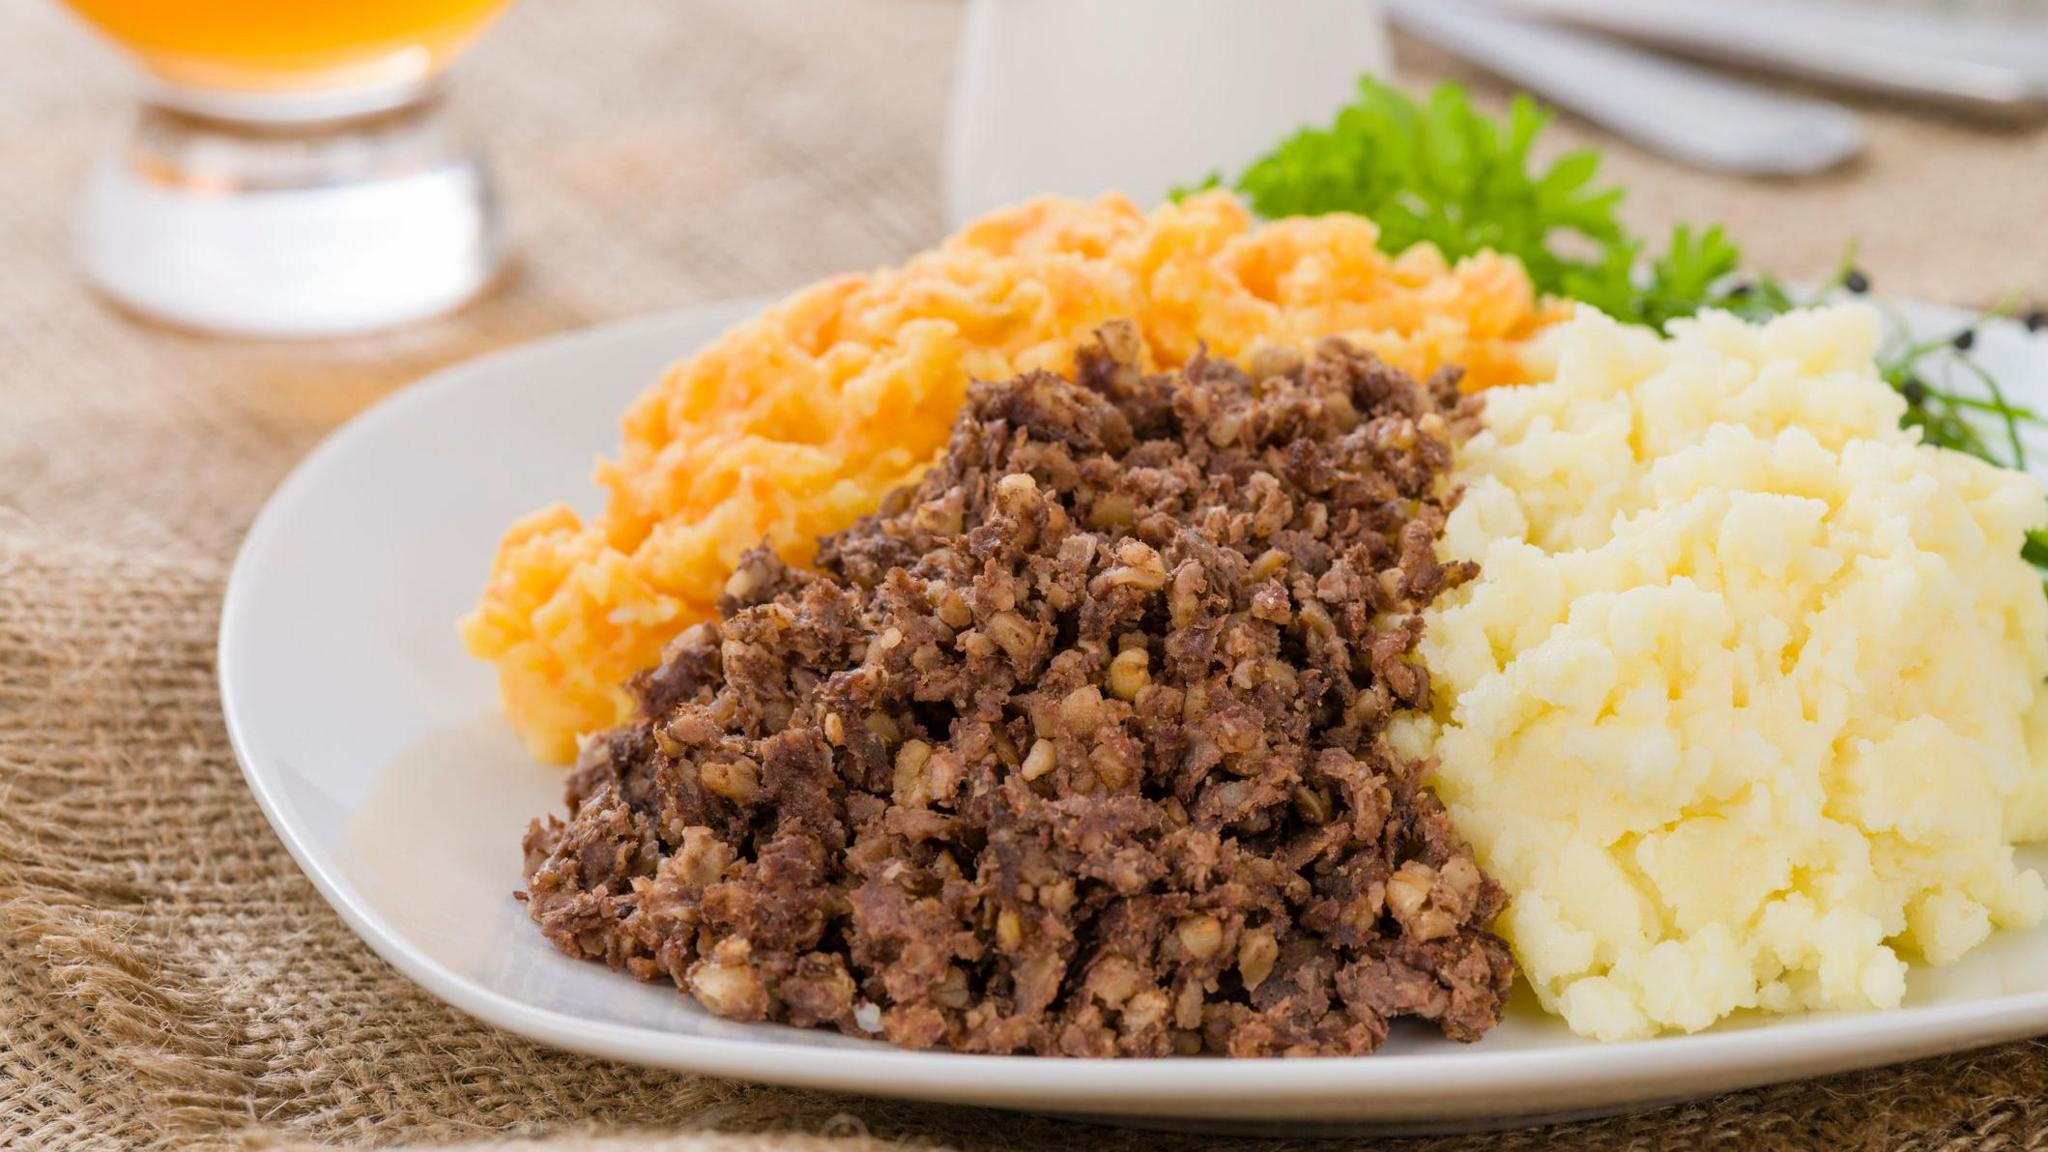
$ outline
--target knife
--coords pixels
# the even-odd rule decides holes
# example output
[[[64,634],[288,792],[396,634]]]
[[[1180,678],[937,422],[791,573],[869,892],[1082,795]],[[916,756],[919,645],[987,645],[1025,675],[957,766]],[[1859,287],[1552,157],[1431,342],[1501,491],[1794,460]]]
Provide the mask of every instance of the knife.
[[[1975,114],[2017,119],[2048,114],[2048,20],[1867,5],[1851,6],[1780,0],[1496,0],[1496,9],[1571,25],[1718,62],[1769,69],[1837,85],[1936,104]]]
[[[1396,25],[1564,107],[1644,147],[1698,167],[1745,174],[1795,175],[1819,172],[1845,162],[1863,148],[1864,132],[1856,114],[1835,103],[1778,93],[1586,33],[1540,23],[1465,0],[1385,0]]]

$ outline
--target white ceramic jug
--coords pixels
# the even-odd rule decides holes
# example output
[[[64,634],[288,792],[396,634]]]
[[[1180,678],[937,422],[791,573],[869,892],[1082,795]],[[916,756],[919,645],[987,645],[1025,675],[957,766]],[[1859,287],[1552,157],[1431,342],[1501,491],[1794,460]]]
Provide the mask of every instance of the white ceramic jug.
[[[1147,208],[1173,188],[1219,170],[1230,175],[1301,125],[1324,122],[1352,97],[1361,74],[1386,75],[1390,66],[1385,24],[1378,0],[971,0],[962,34],[946,169],[948,213],[955,225],[995,207],[1047,193],[1090,195],[1117,189]]]

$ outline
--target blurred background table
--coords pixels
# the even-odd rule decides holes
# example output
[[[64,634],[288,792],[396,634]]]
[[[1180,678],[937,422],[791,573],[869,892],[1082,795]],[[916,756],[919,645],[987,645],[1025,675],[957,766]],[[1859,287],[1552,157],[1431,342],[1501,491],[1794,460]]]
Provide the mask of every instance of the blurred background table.
[[[300,876],[245,792],[221,729],[210,664],[217,599],[237,540],[271,488],[310,445],[365,404],[435,368],[491,349],[599,321],[721,297],[785,290],[824,274],[896,260],[940,237],[939,157],[959,8],[948,0],[525,0],[463,65],[458,104],[492,147],[507,194],[516,264],[492,293],[453,317],[371,338],[302,344],[223,341],[152,328],[109,310],[85,288],[70,259],[66,213],[123,94],[123,66],[48,2],[19,0],[0,8],[0,747],[0,1147],[49,1148],[221,1142],[395,1144],[552,1134],[569,1147],[599,1128],[716,1129],[743,1134],[674,1147],[854,1149],[909,1138],[975,1148],[1221,1146],[1195,1137],[1134,1137],[1044,1120],[755,1088],[579,1060],[483,1029],[419,993],[357,943]],[[1829,273],[1852,235],[1881,291],[1982,305],[2010,290],[2048,299],[2048,131],[1962,126],[1915,112],[1867,106],[1872,148],[1849,169],[1794,183],[1743,181],[1683,171],[1565,121],[1553,143],[1601,143],[1636,224],[1722,220],[1759,263],[1795,277]],[[1772,1089],[1587,1125],[1429,1146],[2048,1148],[2048,1050],[2040,1042],[1830,1081]],[[1399,42],[1400,79],[1414,86],[1456,75],[1494,101],[1501,90],[1436,53]]]

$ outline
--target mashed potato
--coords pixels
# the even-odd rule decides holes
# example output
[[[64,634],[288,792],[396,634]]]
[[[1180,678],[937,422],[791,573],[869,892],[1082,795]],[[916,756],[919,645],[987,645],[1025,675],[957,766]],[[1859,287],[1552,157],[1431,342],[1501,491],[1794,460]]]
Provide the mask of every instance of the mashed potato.
[[[1417,376],[1457,363],[1474,386],[1531,378],[1521,359],[1526,339],[1558,314],[1538,301],[1518,263],[1486,255],[1451,264],[1426,246],[1391,259],[1376,249],[1376,228],[1361,217],[1336,215],[1256,226],[1233,198],[1217,192],[1145,215],[1123,199],[1041,201],[990,216],[900,268],[828,281],[802,292],[679,364],[624,414],[621,453],[597,469],[610,501],[592,525],[556,506],[513,526],[503,539],[480,605],[460,626],[470,651],[497,664],[505,707],[535,756],[560,761],[572,756],[578,735],[628,718],[627,678],[656,663],[664,643],[709,613],[740,553],[765,539],[792,562],[808,560],[818,536],[846,527],[891,489],[914,480],[940,451],[970,378],[1003,379],[1029,368],[1069,369],[1073,349],[1109,318],[1132,319],[1145,339],[1148,367],[1176,367],[1202,347],[1234,359],[1265,343],[1300,345],[1344,333]]]
[[[1487,430],[1470,442],[1458,469],[1469,493],[1449,522],[1444,549],[1483,564],[1482,577],[1439,602],[1420,650],[1436,677],[1438,713],[1402,734],[1409,752],[1431,743],[1441,762],[1436,786],[1485,866],[1513,895],[1500,924],[1543,1003],[1581,1033],[1611,1040],[1706,1026],[1738,1009],[1856,1008],[1900,1003],[1907,956],[1948,963],[2000,928],[2039,923],[2047,902],[2039,875],[2015,868],[2011,842],[2048,833],[2042,681],[2048,674],[2048,607],[2039,578],[2019,556],[2023,532],[2048,512],[2033,478],[1925,446],[1897,426],[1903,402],[1873,371],[1877,323],[1866,308],[1795,313],[1761,328],[1718,315],[1680,326],[1668,341],[1587,312],[1551,333],[1560,357],[1555,382],[1490,394]]]

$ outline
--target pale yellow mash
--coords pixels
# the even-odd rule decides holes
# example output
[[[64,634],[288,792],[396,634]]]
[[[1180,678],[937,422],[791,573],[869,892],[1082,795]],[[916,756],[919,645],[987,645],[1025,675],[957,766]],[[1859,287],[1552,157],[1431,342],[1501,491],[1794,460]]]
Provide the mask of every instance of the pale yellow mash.
[[[1872,367],[1879,326],[1870,310],[1856,306],[1789,315],[1759,328],[1719,315],[1680,325],[1668,341],[1586,311],[1554,331],[1555,381],[1488,393],[1486,430],[1467,445],[1458,470],[1469,492],[1449,522],[1445,551],[1483,563],[1482,577],[1438,602],[1420,650],[1435,676],[1437,712],[1398,737],[1411,753],[1433,744],[1442,799],[1513,900],[1499,923],[1543,1004],[1580,1033],[1609,1040],[1704,1027],[1733,1012],[1896,1006],[1910,958],[1949,963],[2001,928],[2038,924],[2048,903],[2040,875],[2015,866],[2012,843],[2048,835],[2047,603],[2039,577],[2019,556],[2024,530],[2048,519],[2042,486],[2031,477],[1926,446],[1898,426],[1903,404]]]

